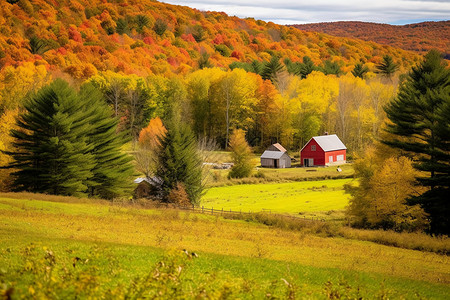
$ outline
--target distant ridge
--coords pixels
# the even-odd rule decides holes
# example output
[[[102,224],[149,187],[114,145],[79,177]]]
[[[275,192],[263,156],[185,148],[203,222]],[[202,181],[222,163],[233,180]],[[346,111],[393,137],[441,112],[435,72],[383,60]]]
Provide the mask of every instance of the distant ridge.
[[[269,61],[273,55],[299,63],[307,55],[318,67],[328,61],[337,62],[345,73],[351,71],[356,63],[363,61],[373,66],[381,60],[384,55],[391,55],[406,70],[420,58],[417,53],[361,40],[330,36],[322,33],[300,31],[292,27],[268,23],[250,18],[242,19],[217,12],[204,12],[184,6],[171,5],[150,0],[116,1],[92,0],[28,0],[14,1],[3,2],[0,8],[0,72],[9,66],[16,67],[25,63],[45,66],[47,70],[82,81],[100,72],[108,71],[142,76],[179,74],[183,75],[204,66],[211,66],[228,69],[231,63],[259,61]]]
[[[426,52],[434,48],[446,54],[446,58],[450,60],[450,21],[426,22],[403,25],[394,25],[364,22],[354,21],[326,22],[322,23],[305,24],[291,25],[294,27],[306,31],[319,32],[341,37],[358,38],[366,41],[370,41],[421,53]]]

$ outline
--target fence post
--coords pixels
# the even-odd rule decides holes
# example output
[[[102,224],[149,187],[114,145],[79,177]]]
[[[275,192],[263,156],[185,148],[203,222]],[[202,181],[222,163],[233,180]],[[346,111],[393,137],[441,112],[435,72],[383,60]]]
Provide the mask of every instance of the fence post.
[[[212,206],[211,211],[213,215],[214,213],[213,207]]]
[[[204,213],[204,206],[202,206],[202,213]]]
[[[223,216],[223,211],[224,211],[222,207],[222,214]]]

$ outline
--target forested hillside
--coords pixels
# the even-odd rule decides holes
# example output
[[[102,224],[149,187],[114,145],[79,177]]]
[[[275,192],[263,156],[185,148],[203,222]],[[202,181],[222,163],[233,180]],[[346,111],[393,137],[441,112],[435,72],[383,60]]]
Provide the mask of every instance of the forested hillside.
[[[303,32],[292,28],[250,19],[241,19],[216,12],[203,12],[186,7],[176,6],[148,0],[138,0],[134,1],[120,0],[105,1],[97,0],[62,0],[58,1],[28,0],[7,0],[0,9],[0,67],[15,66],[28,62],[44,66],[53,72],[61,71],[76,79],[85,79],[101,71],[107,70],[145,76],[153,74],[185,74],[196,68],[209,65],[226,68],[233,62],[267,61],[274,55],[300,62],[303,56],[309,56],[316,65],[320,65],[327,60],[340,63],[344,72],[350,71],[355,63],[361,60],[377,64],[385,53],[400,59],[402,67],[408,66],[418,58],[413,54],[398,49],[350,39],[332,37],[324,34]]]
[[[335,36],[361,39],[366,41],[370,41],[403,49],[423,53],[432,49],[436,49],[445,54],[447,59],[450,59],[450,21],[430,22],[426,22],[404,25],[395,25],[371,23],[367,22],[343,21],[341,22],[327,22],[321,23],[293,25],[293,27],[310,32],[321,32]]]
[[[174,115],[179,115],[177,123],[189,125],[196,139],[204,138],[216,141],[221,148],[228,148],[229,138],[235,129],[242,129],[250,146],[261,149],[274,142],[279,142],[292,151],[298,151],[309,138],[326,132],[337,133],[352,153],[360,153],[378,137],[385,117],[382,107],[394,97],[401,74],[406,72],[421,59],[419,55],[399,49],[359,40],[332,37],[322,33],[309,33],[297,29],[250,19],[242,19],[215,12],[201,12],[191,8],[144,0],[128,1],[73,0],[51,1],[10,0],[1,7],[0,32],[0,150],[16,152],[14,138],[8,134],[25,108],[33,112],[36,103],[25,106],[29,97],[60,77],[69,82],[72,94],[88,100],[86,91],[92,90],[110,106],[112,115],[118,122],[118,130],[128,136],[135,150],[142,129],[153,119],[160,118],[166,127]],[[0,151],[0,166],[11,163],[12,157]],[[1,171],[0,182],[11,181],[8,171]]]

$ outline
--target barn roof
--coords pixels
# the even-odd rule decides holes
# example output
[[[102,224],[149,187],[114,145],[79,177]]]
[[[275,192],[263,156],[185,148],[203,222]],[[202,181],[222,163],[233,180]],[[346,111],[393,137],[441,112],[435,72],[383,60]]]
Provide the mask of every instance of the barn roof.
[[[305,145],[302,149],[306,147],[313,138],[317,143],[325,152],[338,150],[342,150],[347,149],[345,145],[342,142],[337,136],[336,134],[332,134],[334,135],[330,135],[316,136],[311,138]]]
[[[281,144],[277,143],[276,143],[272,145],[274,147],[280,151],[283,152],[287,152],[287,151]]]
[[[276,151],[272,151],[266,150],[261,156],[261,158],[270,159],[279,159],[286,153],[284,152]]]

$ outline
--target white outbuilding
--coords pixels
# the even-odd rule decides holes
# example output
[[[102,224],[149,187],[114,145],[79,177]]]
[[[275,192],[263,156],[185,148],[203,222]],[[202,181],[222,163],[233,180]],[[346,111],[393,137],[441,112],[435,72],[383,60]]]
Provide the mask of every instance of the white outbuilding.
[[[260,158],[262,167],[273,168],[290,168],[291,166],[291,159],[287,153],[286,149],[279,144],[277,143],[272,145],[262,154]]]

